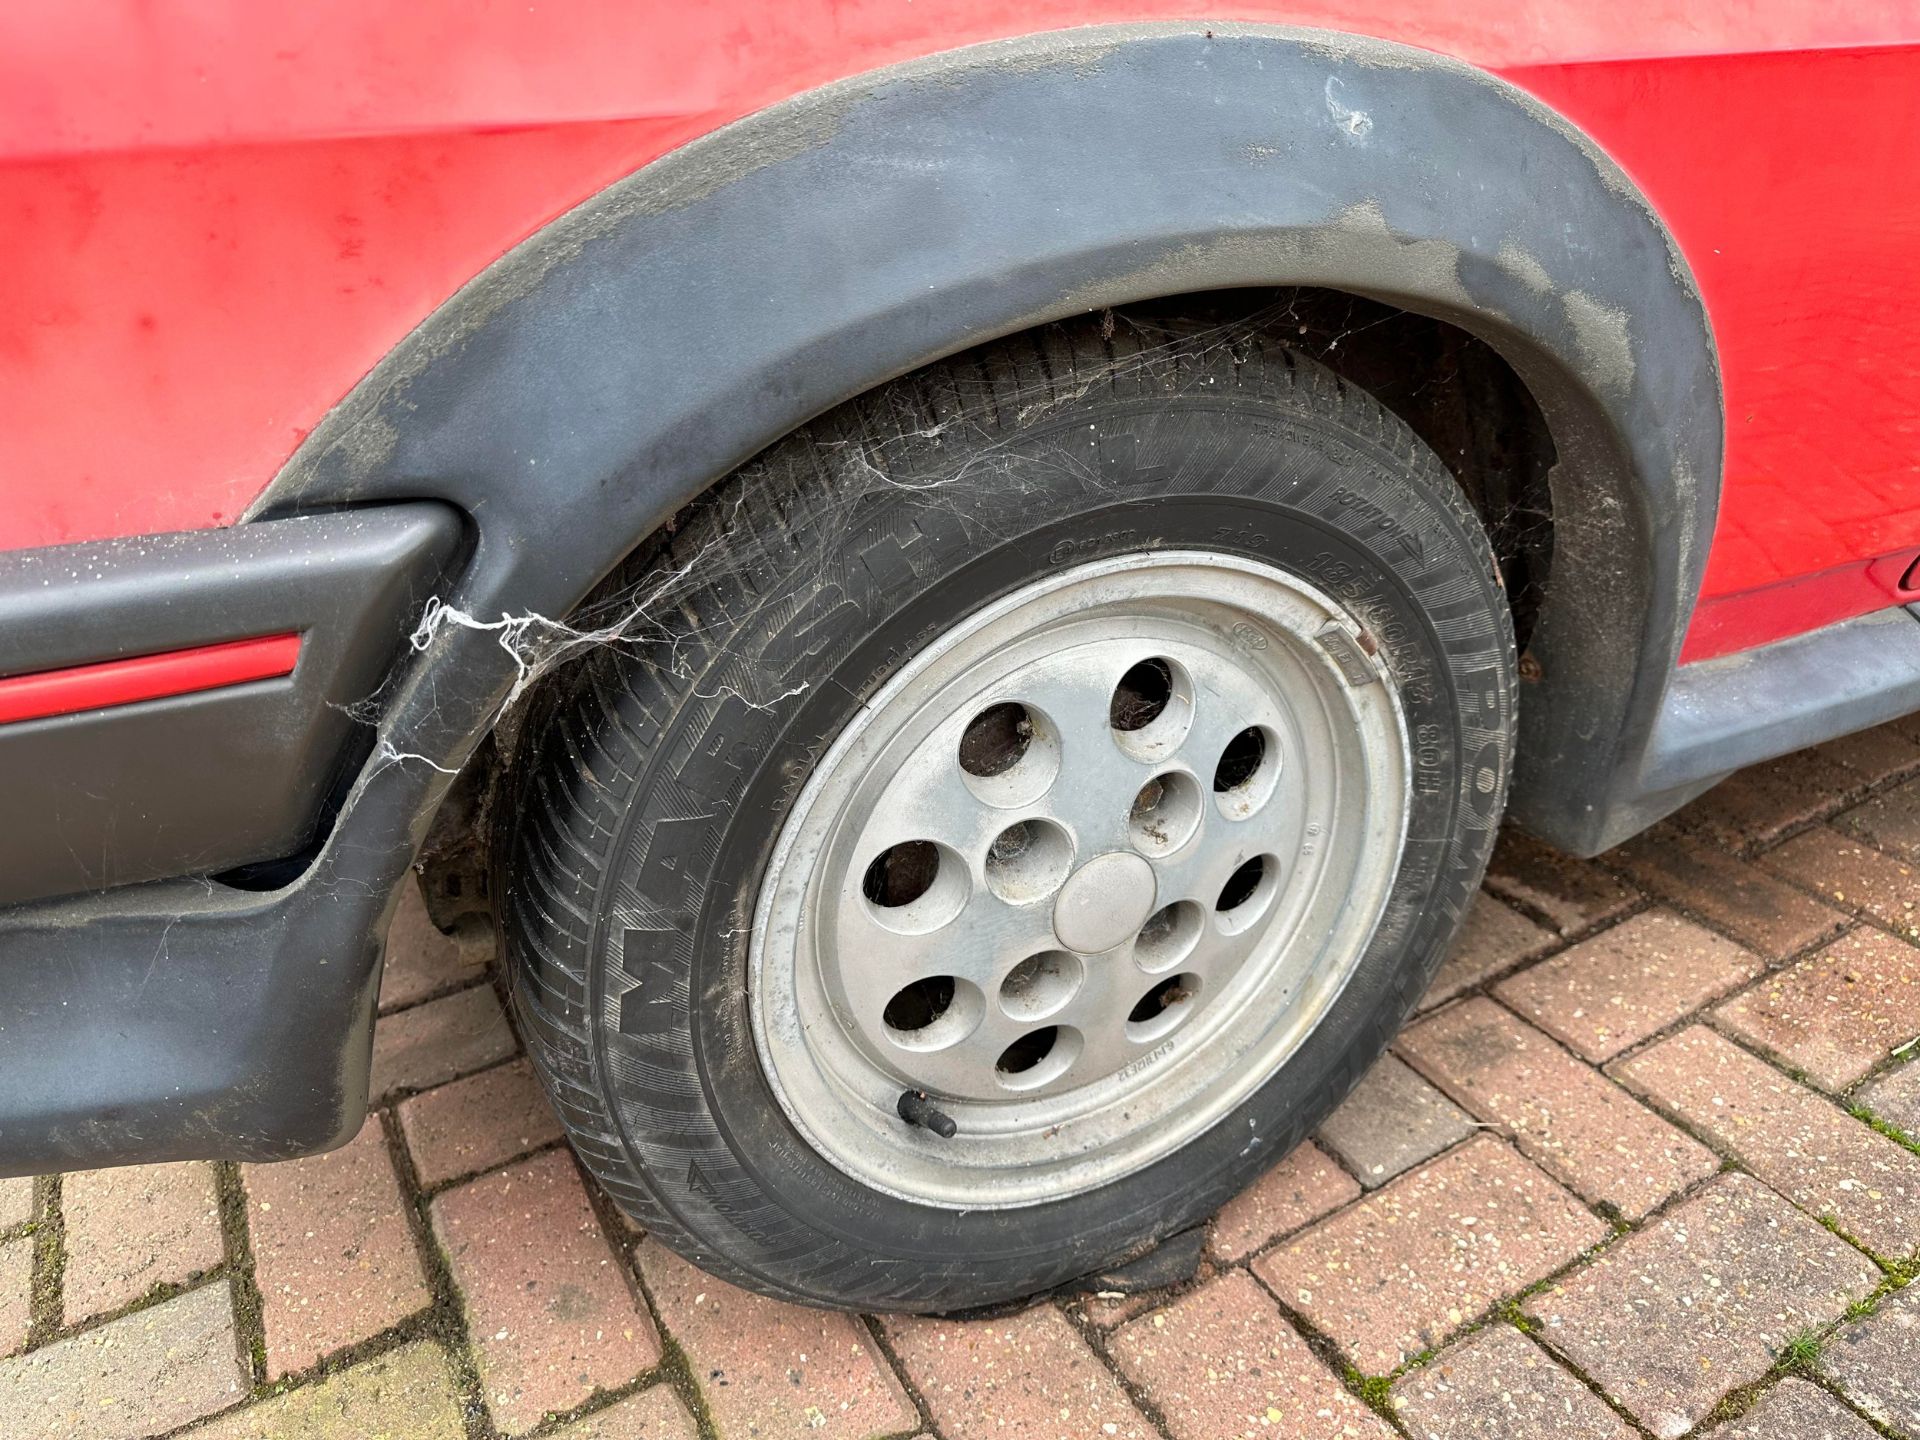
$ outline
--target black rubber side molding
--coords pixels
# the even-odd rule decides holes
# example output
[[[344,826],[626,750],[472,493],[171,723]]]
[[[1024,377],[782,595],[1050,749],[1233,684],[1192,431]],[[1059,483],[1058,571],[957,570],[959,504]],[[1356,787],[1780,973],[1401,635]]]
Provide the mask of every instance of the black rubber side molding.
[[[209,874],[297,853],[313,839],[329,790],[365,756],[346,708],[371,697],[459,541],[462,525],[451,506],[413,503],[193,533],[131,538],[0,555],[0,682],[136,657],[162,656],[266,636],[298,636],[298,660],[289,674],[0,724],[0,905],[185,874]]]

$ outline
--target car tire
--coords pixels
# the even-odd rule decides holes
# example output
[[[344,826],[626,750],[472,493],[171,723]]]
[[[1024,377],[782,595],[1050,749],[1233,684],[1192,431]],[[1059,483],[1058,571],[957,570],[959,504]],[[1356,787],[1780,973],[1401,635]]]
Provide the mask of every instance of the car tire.
[[[605,585],[581,623],[605,640],[545,680],[526,710],[496,814],[496,889],[517,1011],[531,1053],[584,1164],[652,1237],[721,1277],[770,1296],[836,1307],[946,1313],[1048,1291],[1122,1262],[1204,1219],[1309,1134],[1382,1052],[1443,959],[1481,879],[1504,801],[1515,727],[1515,657],[1506,601],[1483,528],[1438,457],[1370,395],[1251,331],[1179,333],[1108,318],[1039,330],[930,367],[844,406],[769,449],[700,499]]]

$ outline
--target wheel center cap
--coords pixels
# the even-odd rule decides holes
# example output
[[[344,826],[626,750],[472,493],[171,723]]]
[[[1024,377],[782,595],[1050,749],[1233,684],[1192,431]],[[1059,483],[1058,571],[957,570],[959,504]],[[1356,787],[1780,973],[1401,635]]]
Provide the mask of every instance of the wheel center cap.
[[[1052,921],[1057,939],[1068,949],[1089,955],[1112,949],[1137,933],[1154,911],[1157,894],[1156,876],[1149,862],[1132,852],[1110,852],[1089,861],[1067,879],[1056,899]]]

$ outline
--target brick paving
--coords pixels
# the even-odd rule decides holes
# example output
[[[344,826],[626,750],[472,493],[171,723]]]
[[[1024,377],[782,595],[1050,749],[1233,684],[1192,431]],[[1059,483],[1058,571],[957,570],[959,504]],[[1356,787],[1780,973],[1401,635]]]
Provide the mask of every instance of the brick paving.
[[[1396,1381],[1392,1391],[1393,1412],[1419,1440],[1501,1440],[1501,1436],[1544,1440],[1632,1440],[1635,1431],[1590,1390],[1522,1332],[1507,1324],[1486,1327]]]
[[[1769,959],[1779,961],[1839,932],[1847,925],[1847,916],[1769,873],[1687,833],[1665,824],[1620,846],[1610,858],[1650,894],[1702,917],[1745,947]]]
[[[1216,1216],[1209,1233],[1209,1253],[1219,1263],[1230,1263],[1243,1258],[1359,1196],[1360,1184],[1310,1141],[1299,1146],[1257,1182],[1228,1202]]]
[[[1721,1176],[1704,1191],[1527,1302],[1523,1311],[1540,1325],[1545,1344],[1569,1359],[1657,1437],[1680,1437],[1708,1416],[1727,1390],[1761,1379],[1790,1340],[1841,1318],[1849,1304],[1871,1293],[1881,1273],[1870,1261],[1750,1176]]]
[[[1905,1435],[1920,1434],[1920,1298],[1911,1291],[1888,1297],[1872,1314],[1840,1330],[1818,1360],[1820,1370],[1869,1417]]]
[[[1869,929],[1851,934],[1796,964],[1782,969],[1712,1012],[1717,1026],[1802,1072],[1823,1089],[1839,1091],[1859,1080],[1897,1049],[1920,1035],[1920,949]]]
[[[636,1305],[618,1256],[608,1246],[571,1156],[555,1151],[515,1165],[440,1197],[431,1207],[435,1237],[446,1256],[467,1322],[485,1398],[503,1433],[521,1433],[536,1426],[546,1414],[574,1409],[597,1391],[618,1388],[658,1365],[662,1353],[649,1316]]]
[[[1556,935],[1484,891],[1476,895],[1452,952],[1447,957],[1418,1006],[1422,1010],[1430,1009],[1526,961],[1536,959],[1557,948]]]
[[[243,1167],[255,1281],[261,1299],[266,1379],[306,1369],[335,1352],[395,1326],[432,1303],[380,1122],[374,1115],[348,1145],[327,1154],[281,1164]]]
[[[1117,1440],[1148,1440],[1157,1433],[1114,1376],[1059,1310],[1044,1304],[1007,1318],[969,1321],[897,1316],[887,1322],[887,1330],[908,1380],[924,1398],[941,1435],[948,1440],[986,1440],[1009,1436],[1024,1440],[1067,1440],[1071,1437],[1107,1436]]]
[[[1545,1278],[1606,1237],[1609,1228],[1553,1180],[1499,1139],[1481,1135],[1314,1226],[1255,1262],[1254,1271],[1285,1302],[1327,1335],[1350,1363],[1368,1375],[1386,1373],[1477,1320],[1497,1302]]]
[[[1877,1440],[1879,1432],[1828,1392],[1797,1377],[1786,1377],[1767,1391],[1750,1410],[1727,1426],[1713,1432],[1717,1440]]]
[[[63,1207],[70,1253],[63,1277],[64,1314],[69,1324],[122,1308],[160,1285],[183,1283],[221,1263],[224,1253],[212,1167],[202,1163],[179,1163],[124,1170],[101,1170],[68,1175],[63,1186]]]
[[[1471,1118],[1391,1053],[1381,1058],[1320,1128],[1317,1139],[1367,1188],[1376,1188],[1418,1164],[1452,1147],[1473,1132]]]
[[[1764,966],[1758,957],[1699,925],[1665,911],[1650,910],[1505,980],[1495,990],[1500,1000],[1588,1060],[1605,1061],[1759,973]]]
[[[1830,828],[1818,828],[1799,835],[1761,859],[1772,871],[1805,887],[1835,905],[1867,917],[1910,941],[1920,937],[1920,875],[1912,861],[1892,857],[1860,840]]]
[[[34,1183],[30,1177],[0,1179],[0,1234],[32,1220]]]
[[[564,1145],[501,1007],[485,936],[440,937],[411,895],[396,920],[376,1040],[378,1110],[355,1141],[331,1155],[277,1165],[177,1165],[0,1183],[0,1436],[249,1440],[637,1440],[1214,1440],[1709,1437],[1713,1440],[1920,1440],[1920,1288],[1920,1110],[1920,725],[1900,723],[1745,773],[1609,856],[1577,862],[1509,833],[1452,954],[1392,1052],[1320,1132],[1215,1218],[1199,1275],[1166,1293],[1061,1297],[992,1320],[862,1317],[808,1311],[744,1294],[673,1257],[593,1195]]]
[[[1885,1123],[1903,1132],[1911,1139],[1920,1140],[1920,1062],[1910,1061],[1860,1090],[1858,1097],[1861,1106]]]
[[[1124,1375],[1154,1400],[1175,1440],[1210,1440],[1214,1436],[1256,1433],[1265,1428],[1296,1436],[1364,1436],[1390,1440],[1393,1431],[1361,1403],[1287,1325],[1272,1296],[1248,1273],[1235,1270],[1210,1281],[1165,1308],[1129,1322],[1109,1343],[1108,1350]]]
[[[1830,1218],[1850,1235],[1885,1257],[1904,1258],[1920,1250],[1920,1156],[1850,1117],[1817,1093],[1784,1076],[1727,1039],[1695,1025],[1617,1068],[1621,1077],[1736,1158],[1775,1189],[1811,1213]]]
[[[644,1241],[637,1254],[638,1267],[667,1330],[674,1335],[702,1389],[716,1428],[725,1434],[766,1435],[812,1433],[824,1440],[849,1440],[913,1430],[918,1416],[869,1331],[853,1316],[797,1306],[746,1293],[699,1270],[652,1241]]]
[[[1635,1220],[1719,1167],[1711,1151],[1653,1113],[1620,1088],[1491,999],[1476,996],[1417,1023],[1401,1035],[1397,1048],[1476,1116],[1511,1135],[1522,1152],[1590,1202]]]

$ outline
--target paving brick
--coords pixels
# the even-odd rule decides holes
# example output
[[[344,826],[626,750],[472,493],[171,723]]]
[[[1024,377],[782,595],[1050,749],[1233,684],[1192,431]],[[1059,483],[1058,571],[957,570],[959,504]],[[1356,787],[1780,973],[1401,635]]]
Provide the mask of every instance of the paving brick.
[[[299,1160],[243,1167],[256,1281],[262,1296],[268,1379],[303,1370],[327,1355],[383,1332],[431,1303],[379,1120],[371,1116],[353,1141],[334,1152]]]
[[[1718,1167],[1718,1158],[1547,1037],[1490,1000],[1474,997],[1441,1011],[1401,1034],[1397,1049],[1472,1114],[1509,1132],[1522,1152],[1589,1201],[1608,1205],[1627,1219],[1637,1219],[1683,1188],[1712,1174]]]
[[[1619,1077],[1714,1143],[1737,1156],[1756,1175],[1810,1212],[1831,1216],[1850,1235],[1885,1256],[1902,1257],[1920,1246],[1920,1158],[1707,1028],[1696,1025],[1656,1045],[1619,1068]]]
[[[1360,1185],[1311,1142],[1303,1142],[1255,1183],[1226,1204],[1215,1217],[1209,1241],[1209,1253],[1222,1264],[1237,1261],[1278,1238],[1300,1228],[1360,1195]]]
[[[1428,1364],[1401,1377],[1391,1390],[1394,1410],[1415,1440],[1554,1440],[1633,1440],[1635,1432],[1579,1381],[1511,1325],[1493,1324],[1435,1356]]]
[[[1320,1125],[1317,1140],[1337,1157],[1371,1190],[1472,1134],[1471,1119],[1398,1059],[1388,1054],[1375,1063],[1342,1104]]]
[[[1495,991],[1501,999],[1588,1060],[1604,1061],[1761,972],[1762,962],[1750,952],[1717,935],[1668,912],[1652,911],[1632,918],[1502,982]]]
[[[0,1246],[0,1356],[10,1355],[25,1343],[31,1320],[31,1288],[34,1244],[30,1238],[19,1238]]]
[[[699,1271],[651,1239],[638,1249],[635,1259],[666,1329],[682,1347],[721,1438],[816,1434],[823,1440],[859,1440],[913,1428],[917,1415],[864,1326],[847,1314],[795,1306],[748,1293]]]
[[[1913,864],[1894,859],[1865,844],[1825,827],[1798,836],[1760,859],[1768,868],[1819,893],[1823,898],[1866,914],[1909,939],[1920,937],[1920,883]]]
[[[550,1433],[546,1440],[697,1440],[697,1428],[678,1398],[666,1384],[656,1385]]]
[[[0,1178],[0,1232],[28,1222],[33,1216],[33,1181],[32,1177]]]
[[[1664,826],[1630,841],[1605,857],[1628,872],[1641,887],[1708,920],[1754,951],[1776,962],[1838,932],[1849,923],[1849,917],[1753,864],[1670,827]]]
[[[1892,725],[1882,725],[1812,747],[1809,753],[1838,764],[1860,777],[1864,783],[1879,784],[1898,775],[1920,768],[1920,742]]]
[[[1818,1368],[1863,1412],[1903,1435],[1920,1436],[1920,1287],[1911,1287],[1883,1299],[1875,1313],[1836,1332],[1821,1352]]]
[[[1635,890],[1593,862],[1571,858],[1515,830],[1505,830],[1498,840],[1485,883],[1488,891],[1542,915],[1561,936],[1573,935],[1625,912],[1640,899]]]
[[[1824,1089],[1839,1091],[1860,1079],[1894,1050],[1920,1035],[1920,949],[1873,930],[1860,929],[1792,966],[1771,975],[1714,1010],[1714,1023],[1801,1071]]]
[[[1102,1292],[1076,1297],[1069,1302],[1071,1313],[1076,1314],[1087,1324],[1101,1330],[1109,1330],[1163,1303],[1167,1297],[1164,1291],[1139,1291],[1131,1293]]]
[[[1897,856],[1920,861],[1920,780],[1911,780],[1842,813],[1832,823],[1847,834],[1867,841]]]
[[[1153,1440],[1154,1430],[1056,1307],[1042,1304],[1010,1317],[976,1322],[899,1316],[886,1321],[891,1345],[945,1440]]]
[[[228,1285],[216,1281],[180,1296],[0,1363],[0,1411],[7,1440],[132,1440],[161,1433],[240,1401],[247,1387],[240,1368]]]
[[[1909,1059],[1903,1065],[1879,1078],[1861,1091],[1858,1100],[1878,1118],[1916,1139],[1920,1139],[1920,1060]]]
[[[444,1353],[432,1342],[420,1341],[360,1362],[347,1369],[226,1416],[191,1434],[194,1440],[402,1440],[465,1440],[467,1431],[461,1402],[452,1384]]]
[[[1386,1374],[1411,1356],[1443,1341],[1496,1302],[1543,1278],[1604,1238],[1609,1231],[1560,1186],[1498,1139],[1483,1134],[1298,1235],[1253,1265],[1280,1298],[1335,1341],[1356,1367],[1369,1374]]]
[[[561,1138],[562,1128],[528,1061],[523,1058],[405,1100],[396,1111],[421,1183],[428,1186],[493,1166]]]
[[[481,985],[380,1019],[376,1028],[372,1066],[371,1093],[376,1103],[400,1090],[422,1090],[495,1063],[515,1053],[516,1043],[491,987]]]
[[[1174,1440],[1215,1440],[1219,1437],[1277,1434],[1305,1440],[1363,1437],[1393,1440],[1393,1431],[1347,1390],[1288,1325],[1270,1296],[1246,1272],[1234,1271],[1212,1281],[1163,1310],[1128,1323],[1109,1343],[1109,1352],[1127,1378],[1146,1395],[1165,1418]]]
[[[382,1010],[415,1003],[433,994],[482,978],[491,955],[492,935],[480,927],[457,938],[443,934],[430,922],[417,885],[410,881],[403,886],[402,897],[388,931],[379,1000]]]
[[[1729,1174],[1524,1305],[1524,1312],[1545,1326],[1542,1338],[1602,1387],[1607,1394],[1663,1440],[1679,1436],[1703,1419],[1726,1392],[1761,1378],[1785,1344],[1804,1330],[1829,1323],[1874,1286],[1880,1273],[1868,1260],[1748,1175]]]
[[[1712,1440],[1878,1440],[1878,1432],[1821,1388],[1800,1378],[1786,1377],[1769,1388],[1743,1417],[1711,1432]]]
[[[1672,821],[1682,828],[1696,830],[1729,847],[1738,849],[1768,843],[1796,827],[1811,823],[1866,783],[1856,772],[1813,752],[1804,751],[1736,773],[1676,814]]]
[[[212,1168],[204,1163],[191,1162],[72,1173],[63,1178],[61,1193],[67,1253],[63,1282],[65,1320],[70,1324],[117,1309],[145,1295],[154,1285],[185,1282],[223,1262],[224,1249]]]
[[[536,1426],[546,1413],[573,1409],[598,1390],[621,1386],[659,1363],[662,1353],[649,1316],[635,1305],[616,1254],[607,1244],[569,1153],[555,1150],[442,1194],[432,1205],[434,1229],[464,1303],[485,1399],[502,1431],[515,1434]]]
[[[1526,960],[1540,956],[1558,944],[1558,937],[1484,891],[1477,892],[1455,943],[1417,1008],[1427,1010]]]

